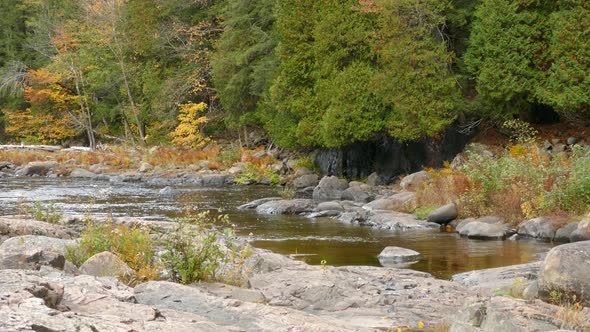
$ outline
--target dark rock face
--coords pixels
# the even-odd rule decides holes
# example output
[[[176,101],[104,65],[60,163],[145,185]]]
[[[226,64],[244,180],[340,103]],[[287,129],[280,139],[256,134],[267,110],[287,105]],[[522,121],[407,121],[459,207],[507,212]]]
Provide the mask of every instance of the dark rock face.
[[[371,141],[354,143],[342,148],[321,150],[316,156],[315,162],[323,174],[342,176],[349,178],[365,178],[376,171],[385,182],[389,182],[398,175],[410,173],[421,170],[424,166],[434,167],[441,166],[445,160],[450,161],[464,149],[471,136],[460,133],[457,126],[450,126],[439,139],[425,139],[404,143],[392,138],[382,138]]]

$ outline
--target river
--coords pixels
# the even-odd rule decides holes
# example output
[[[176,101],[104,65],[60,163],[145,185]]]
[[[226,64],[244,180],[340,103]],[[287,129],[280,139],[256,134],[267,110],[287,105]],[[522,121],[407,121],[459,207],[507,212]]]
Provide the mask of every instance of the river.
[[[263,197],[277,196],[278,188],[254,186],[232,186],[217,188],[207,188],[192,186],[178,186],[173,188],[172,194],[164,195],[160,193],[162,186],[153,186],[142,183],[130,183],[86,180],[66,178],[40,178],[0,178],[0,210],[3,215],[17,214],[22,204],[36,202],[55,205],[57,209],[67,214],[108,215],[145,218],[155,220],[172,220],[182,215],[187,208],[209,209],[221,213],[228,214],[239,235],[251,238],[253,246],[292,256],[312,264],[319,264],[325,260],[328,265],[380,265],[377,256],[385,246],[398,246],[416,250],[422,254],[420,261],[405,267],[430,273],[439,278],[449,278],[454,274],[472,270],[523,263],[536,260],[550,248],[552,244],[531,240],[482,241],[462,238],[456,234],[434,231],[395,232],[348,224],[328,218],[311,219],[297,216],[261,216],[252,211],[237,210],[238,205]]]

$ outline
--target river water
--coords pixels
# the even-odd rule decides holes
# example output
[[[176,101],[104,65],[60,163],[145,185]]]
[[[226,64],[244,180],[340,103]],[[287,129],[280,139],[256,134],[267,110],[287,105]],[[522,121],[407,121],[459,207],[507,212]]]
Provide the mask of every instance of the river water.
[[[238,205],[263,197],[277,196],[277,188],[250,186],[233,186],[218,188],[207,188],[192,186],[175,186],[171,195],[160,195],[161,186],[152,186],[141,183],[122,183],[62,178],[0,178],[0,214],[18,214],[20,205],[39,201],[45,204],[52,204],[66,214],[81,214],[137,217],[156,220],[171,220],[180,216],[188,208],[208,209],[228,214],[239,235],[251,237],[253,246],[295,257],[311,264],[319,264],[324,260],[330,265],[380,265],[377,256],[385,246],[398,246],[416,250],[422,254],[421,260],[406,267],[430,273],[439,278],[449,278],[454,274],[472,270],[516,264],[538,260],[541,255],[549,250],[551,244],[531,240],[483,241],[461,238],[457,234],[433,231],[395,232],[348,224],[327,218],[311,219],[295,216],[261,216],[252,211],[237,210]]]

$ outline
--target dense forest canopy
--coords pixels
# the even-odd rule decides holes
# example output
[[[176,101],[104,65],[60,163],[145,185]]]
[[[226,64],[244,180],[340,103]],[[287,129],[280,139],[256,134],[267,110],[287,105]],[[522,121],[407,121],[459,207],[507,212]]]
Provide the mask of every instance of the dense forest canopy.
[[[263,128],[277,145],[290,148],[318,146],[336,147],[385,135],[404,141],[435,136],[458,119],[508,119],[533,109],[539,112],[556,112],[566,119],[586,120],[590,119],[590,2],[582,0],[539,1],[525,0],[248,0],[5,0],[0,3],[0,106],[3,141],[60,143],[81,139],[93,147],[99,141],[121,141],[143,144],[171,141],[198,147],[211,132],[243,133],[251,128]]]

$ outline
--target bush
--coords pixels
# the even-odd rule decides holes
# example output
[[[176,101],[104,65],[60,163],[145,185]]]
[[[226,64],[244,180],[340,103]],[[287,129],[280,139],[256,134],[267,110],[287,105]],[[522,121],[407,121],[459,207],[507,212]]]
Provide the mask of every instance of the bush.
[[[52,223],[58,223],[61,219],[63,215],[63,212],[57,210],[56,204],[43,204],[40,202],[36,202],[31,205],[28,205],[25,210],[30,217],[36,220]]]

